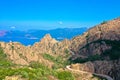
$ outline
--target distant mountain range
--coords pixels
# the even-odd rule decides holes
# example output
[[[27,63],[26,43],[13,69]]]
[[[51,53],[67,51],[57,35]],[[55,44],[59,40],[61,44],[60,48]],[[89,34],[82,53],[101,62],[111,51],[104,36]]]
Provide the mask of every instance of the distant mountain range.
[[[81,28],[61,28],[50,30],[29,30],[25,31],[13,30],[0,30],[0,41],[8,42],[12,41],[19,42],[25,45],[32,45],[36,42],[39,42],[40,40],[44,35],[49,33],[52,37],[53,35],[53,39],[54,37],[55,39],[60,41],[66,38],[69,39],[73,38],[75,36],[80,35],[84,32],[87,31],[87,28],[85,27]]]

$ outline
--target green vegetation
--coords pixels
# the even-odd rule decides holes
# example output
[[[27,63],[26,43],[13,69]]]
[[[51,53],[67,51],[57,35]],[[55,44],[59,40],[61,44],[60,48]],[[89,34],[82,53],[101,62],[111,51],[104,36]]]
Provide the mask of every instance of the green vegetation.
[[[120,41],[114,40],[98,40],[91,42],[86,45],[79,50],[81,50],[85,48],[88,48],[89,45],[92,44],[98,43],[102,45],[103,43],[103,41],[106,45],[112,47],[110,49],[106,50],[100,55],[102,58],[102,59],[106,59],[104,57],[108,56],[111,60],[115,60],[120,59]]]
[[[52,56],[52,55],[45,53],[44,52],[43,56],[45,59],[55,62],[56,61],[55,57]]]
[[[111,60],[113,60],[120,59],[120,41],[116,41],[116,40],[113,41],[109,40],[105,40],[106,44],[111,46],[111,49],[107,50],[102,54],[105,56],[109,56]]]
[[[4,79],[6,76],[19,75],[23,76],[22,77],[22,78],[26,78],[30,80],[41,80],[42,77],[46,77],[49,73],[50,75],[49,71],[42,69],[43,68],[36,69],[32,68],[34,69],[30,69],[26,67],[27,68],[17,68],[13,69],[9,68],[1,68],[0,71],[0,80]]]
[[[100,24],[106,24],[107,22],[108,21],[104,21]]]
[[[31,62],[30,65],[25,67],[25,66],[22,68],[16,68],[17,64],[15,67],[15,65],[13,66],[12,62],[7,59],[7,55],[5,54],[4,53],[1,47],[0,50],[0,80],[6,79],[4,78],[7,76],[21,75],[22,78],[25,78],[29,80],[47,80],[49,79],[48,76],[54,76],[54,77],[59,79],[60,80],[67,80],[65,79],[70,80],[74,80],[74,79],[73,75],[69,72],[63,71],[59,71],[50,69],[42,64],[41,64],[38,62]],[[56,60],[54,57],[47,54],[45,54],[44,57],[46,57],[46,58],[55,62],[55,61],[60,63],[61,59],[60,57]],[[14,68],[11,68],[12,67]]]
[[[30,66],[29,67],[19,68],[0,68],[0,80],[4,79],[6,76],[21,75],[23,79],[24,78],[27,78],[29,80],[48,80],[48,76],[52,76],[51,75],[55,77],[56,78],[58,78],[60,80],[74,80],[74,78],[72,74],[72,73],[65,71],[58,71],[50,69],[42,64],[41,64],[37,62],[31,62]]]
[[[76,59],[70,62],[74,63],[84,63],[90,61],[102,60],[102,57],[100,55],[96,54],[96,55],[89,56],[88,58],[83,58],[85,59],[79,58]]]
[[[12,62],[7,59],[7,55],[5,54],[4,53],[1,47],[0,50],[0,67],[9,67],[13,66]]]
[[[48,67],[42,64],[41,64],[38,62],[32,61],[34,62],[30,62],[29,67],[37,69],[37,68],[41,68],[45,70],[48,70],[49,71]]]
[[[57,72],[57,76],[59,80],[75,80],[73,75],[72,74],[72,73],[65,71],[59,71],[61,72]]]
[[[5,55],[2,48],[0,48],[0,59],[4,59],[7,57],[6,53]]]
[[[94,77],[97,78],[99,80],[108,80],[102,77],[100,77],[98,76],[93,74],[93,79]]]
[[[63,51],[67,54],[64,55],[65,58],[69,58],[70,56],[69,51],[70,50],[66,49]]]
[[[0,50],[0,80],[4,80],[6,77],[7,76],[21,76],[21,79],[34,80],[49,80],[50,75],[51,76],[55,79],[52,80],[56,79],[61,80],[75,80],[75,78],[73,74],[71,72],[62,70],[60,71],[59,69],[59,72],[56,68],[60,67],[60,68],[67,65],[70,62],[68,62],[64,60],[63,60],[61,56],[55,57],[52,56],[48,54],[44,54],[44,58],[45,58],[54,62],[55,64],[54,69],[51,69],[44,65],[38,62],[31,62],[29,66],[25,66],[19,67],[21,65],[13,65],[13,63],[7,59],[7,55],[5,54],[4,53],[1,47]]]
[[[44,58],[53,62],[54,62],[53,70],[54,69],[63,68],[64,67],[69,64],[70,64],[70,62],[66,60],[64,60],[61,56],[55,57],[49,54],[45,53],[43,55]]]
[[[70,52],[68,51],[70,50],[66,49],[63,51],[67,54]]]

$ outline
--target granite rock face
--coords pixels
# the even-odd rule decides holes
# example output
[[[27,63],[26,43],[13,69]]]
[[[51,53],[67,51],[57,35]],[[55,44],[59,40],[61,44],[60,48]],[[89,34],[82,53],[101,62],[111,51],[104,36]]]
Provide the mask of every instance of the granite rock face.
[[[105,74],[110,76],[115,80],[119,80],[120,78],[120,60],[117,60],[113,61],[96,61],[93,63],[94,65],[95,72],[101,74]]]
[[[71,42],[71,47],[72,51],[73,51],[77,54],[81,54],[87,56],[97,54],[101,54],[106,50],[111,48],[111,46],[107,44],[106,44],[105,40],[118,41],[120,40],[120,18],[118,18],[107,22],[103,24],[101,22],[101,24],[94,27],[90,29],[82,35],[80,36],[74,37]]]
[[[82,58],[81,54],[82,55],[83,55],[87,57],[92,56],[97,54],[98,55],[101,57],[101,60],[97,61],[97,60],[92,62],[92,63],[94,66],[94,72],[96,73],[109,75],[109,76],[113,77],[114,80],[119,80],[120,78],[120,47],[119,49],[120,43],[120,18],[119,18],[103,23],[101,23],[101,24],[94,27],[90,29],[86,32],[83,35],[79,36],[76,37],[71,40],[71,47],[70,45],[71,50],[76,54],[73,57],[74,60],[78,58]],[[89,68],[93,69],[93,67],[87,68],[91,69]],[[77,57],[74,57],[75,56]]]
[[[83,71],[90,72],[90,73],[94,73],[95,72],[93,63],[91,62],[87,62],[83,64],[78,63],[76,64],[71,64],[70,67],[72,69]]]

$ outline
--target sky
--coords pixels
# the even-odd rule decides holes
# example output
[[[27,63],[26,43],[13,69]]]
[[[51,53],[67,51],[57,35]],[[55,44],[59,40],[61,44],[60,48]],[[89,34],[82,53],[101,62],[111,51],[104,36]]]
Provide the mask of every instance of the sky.
[[[115,18],[120,17],[120,0],[0,0],[0,29],[15,29],[19,30],[38,29],[46,29],[65,28],[74,28],[87,27],[91,27],[100,23],[103,21],[110,20]]]

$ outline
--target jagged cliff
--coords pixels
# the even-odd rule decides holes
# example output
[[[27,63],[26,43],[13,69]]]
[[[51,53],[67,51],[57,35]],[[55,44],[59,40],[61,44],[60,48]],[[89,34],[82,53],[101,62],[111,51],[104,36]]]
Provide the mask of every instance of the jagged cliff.
[[[0,46],[2,47],[4,51],[7,55],[8,57],[13,63],[18,64],[25,65],[29,65],[29,63],[33,61],[37,61],[46,65],[50,67],[52,67],[54,63],[48,60],[44,59],[42,55],[46,53],[51,55],[55,57],[58,56],[66,56],[63,54],[67,54],[66,53],[65,51],[69,48],[67,47],[71,44],[70,43],[67,39],[62,41],[63,42],[59,42],[51,37],[50,34],[46,34],[40,41],[41,42],[37,42],[32,46],[25,46],[17,42],[12,42],[6,43],[4,42],[0,42]]]
[[[70,45],[70,41],[69,41],[66,39],[60,42],[54,39],[49,35],[51,34],[48,34],[46,35],[42,38],[40,42],[35,43],[31,48],[35,50],[36,52],[43,53],[48,53],[54,56],[57,55],[64,55],[65,54],[65,50],[68,49],[69,45]]]

